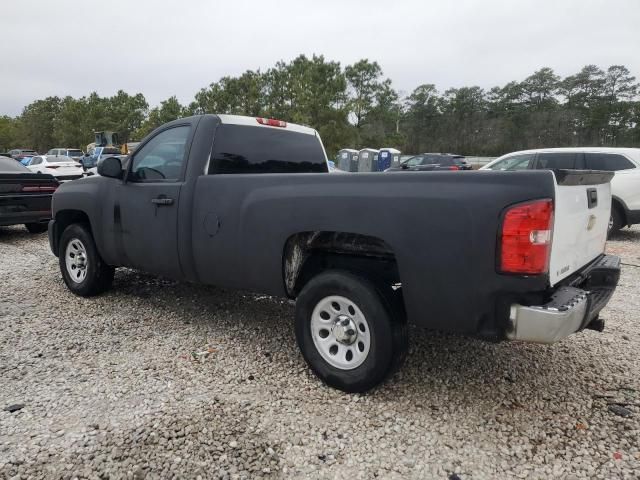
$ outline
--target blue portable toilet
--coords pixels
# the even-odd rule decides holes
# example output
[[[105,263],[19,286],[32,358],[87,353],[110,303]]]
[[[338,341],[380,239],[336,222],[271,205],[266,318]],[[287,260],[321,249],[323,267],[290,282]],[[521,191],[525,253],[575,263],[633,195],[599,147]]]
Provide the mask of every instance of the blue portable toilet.
[[[361,150],[358,154],[358,172],[373,172],[377,171],[378,162],[378,158],[379,150],[370,148],[366,148]]]
[[[357,171],[357,167],[358,151],[354,149],[349,149],[348,148],[339,150],[338,155],[338,161],[336,165],[338,169],[348,172],[351,171]]]
[[[390,167],[399,165],[401,152],[400,150],[393,148],[383,148],[379,150],[378,163],[378,171],[384,171]]]

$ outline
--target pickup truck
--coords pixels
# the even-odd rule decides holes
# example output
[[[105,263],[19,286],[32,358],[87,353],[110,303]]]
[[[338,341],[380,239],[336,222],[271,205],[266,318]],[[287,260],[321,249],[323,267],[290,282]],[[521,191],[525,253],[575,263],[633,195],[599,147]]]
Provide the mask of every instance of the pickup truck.
[[[123,266],[175,279],[265,293],[295,299],[295,334],[301,352],[311,369],[327,384],[348,392],[363,392],[379,384],[402,363],[408,348],[408,324],[491,339],[551,343],[586,328],[601,330],[604,324],[598,315],[615,290],[621,269],[618,257],[604,254],[611,205],[610,172],[576,171],[470,172],[338,175],[328,173],[325,151],[316,130],[278,120],[224,115],[203,115],[173,121],[154,130],[126,160],[107,157],[98,164],[98,175],[64,184],[56,190],[48,233],[51,250],[58,257],[63,280],[72,292],[83,297],[98,294],[111,287],[115,268]]]

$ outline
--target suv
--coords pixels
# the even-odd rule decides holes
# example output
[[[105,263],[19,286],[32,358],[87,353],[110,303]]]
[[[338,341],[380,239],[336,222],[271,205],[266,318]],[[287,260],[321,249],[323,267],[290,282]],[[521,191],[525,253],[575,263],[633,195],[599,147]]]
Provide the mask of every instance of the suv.
[[[612,208],[609,226],[609,233],[615,232],[626,226],[640,223],[640,148],[597,148],[585,147],[583,148],[555,148],[520,151],[507,154],[484,166],[479,170],[499,170],[508,171],[538,169],[567,169],[611,171],[616,173],[611,181],[612,199]]]
[[[76,161],[80,162],[80,161],[84,154],[82,150],[78,149],[55,148],[50,150],[45,154],[48,156],[63,157],[69,157]]]
[[[402,162],[398,166],[390,168],[384,171],[440,171],[471,170],[472,166],[466,162],[465,157],[461,155],[437,153],[424,153],[412,157]]]

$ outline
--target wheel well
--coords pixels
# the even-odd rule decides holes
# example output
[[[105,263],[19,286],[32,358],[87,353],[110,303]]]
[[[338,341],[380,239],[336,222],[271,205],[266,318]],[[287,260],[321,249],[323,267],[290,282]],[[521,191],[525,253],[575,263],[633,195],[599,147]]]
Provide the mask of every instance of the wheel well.
[[[85,212],[77,210],[63,210],[56,213],[55,220],[55,228],[53,242],[54,253],[57,254],[59,241],[62,234],[69,225],[77,223],[82,223],[87,225],[91,232],[91,226],[89,218]]]
[[[369,277],[393,284],[401,282],[394,252],[388,244],[379,238],[360,234],[340,232],[314,231],[298,233],[289,237],[285,245],[283,259],[283,270],[286,292],[290,297],[295,298],[309,280],[319,272],[330,269],[338,269],[365,274]]]
[[[623,226],[626,226],[628,223],[627,215],[626,214],[626,210],[623,205],[621,201],[616,198],[612,198],[612,208],[616,208],[619,213],[620,214],[623,221]]]

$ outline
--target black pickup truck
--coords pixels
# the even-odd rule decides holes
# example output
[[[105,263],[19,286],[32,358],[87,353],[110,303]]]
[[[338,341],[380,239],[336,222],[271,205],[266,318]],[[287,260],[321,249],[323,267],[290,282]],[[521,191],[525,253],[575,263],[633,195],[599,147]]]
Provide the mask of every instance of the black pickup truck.
[[[619,277],[619,258],[603,254],[611,201],[609,173],[577,171],[475,172],[408,173],[401,175],[328,173],[325,151],[316,130],[276,120],[223,115],[205,115],[176,120],[152,132],[126,161],[110,156],[98,164],[98,175],[65,184],[55,192],[49,232],[50,249],[58,256],[64,282],[73,293],[88,297],[110,288],[116,267],[124,266],[185,281],[243,289],[296,299],[295,332],[302,354],[315,373],[328,384],[349,392],[369,390],[400,366],[408,348],[408,324],[489,338],[552,343],[585,328],[602,329],[598,315],[613,293]]]

